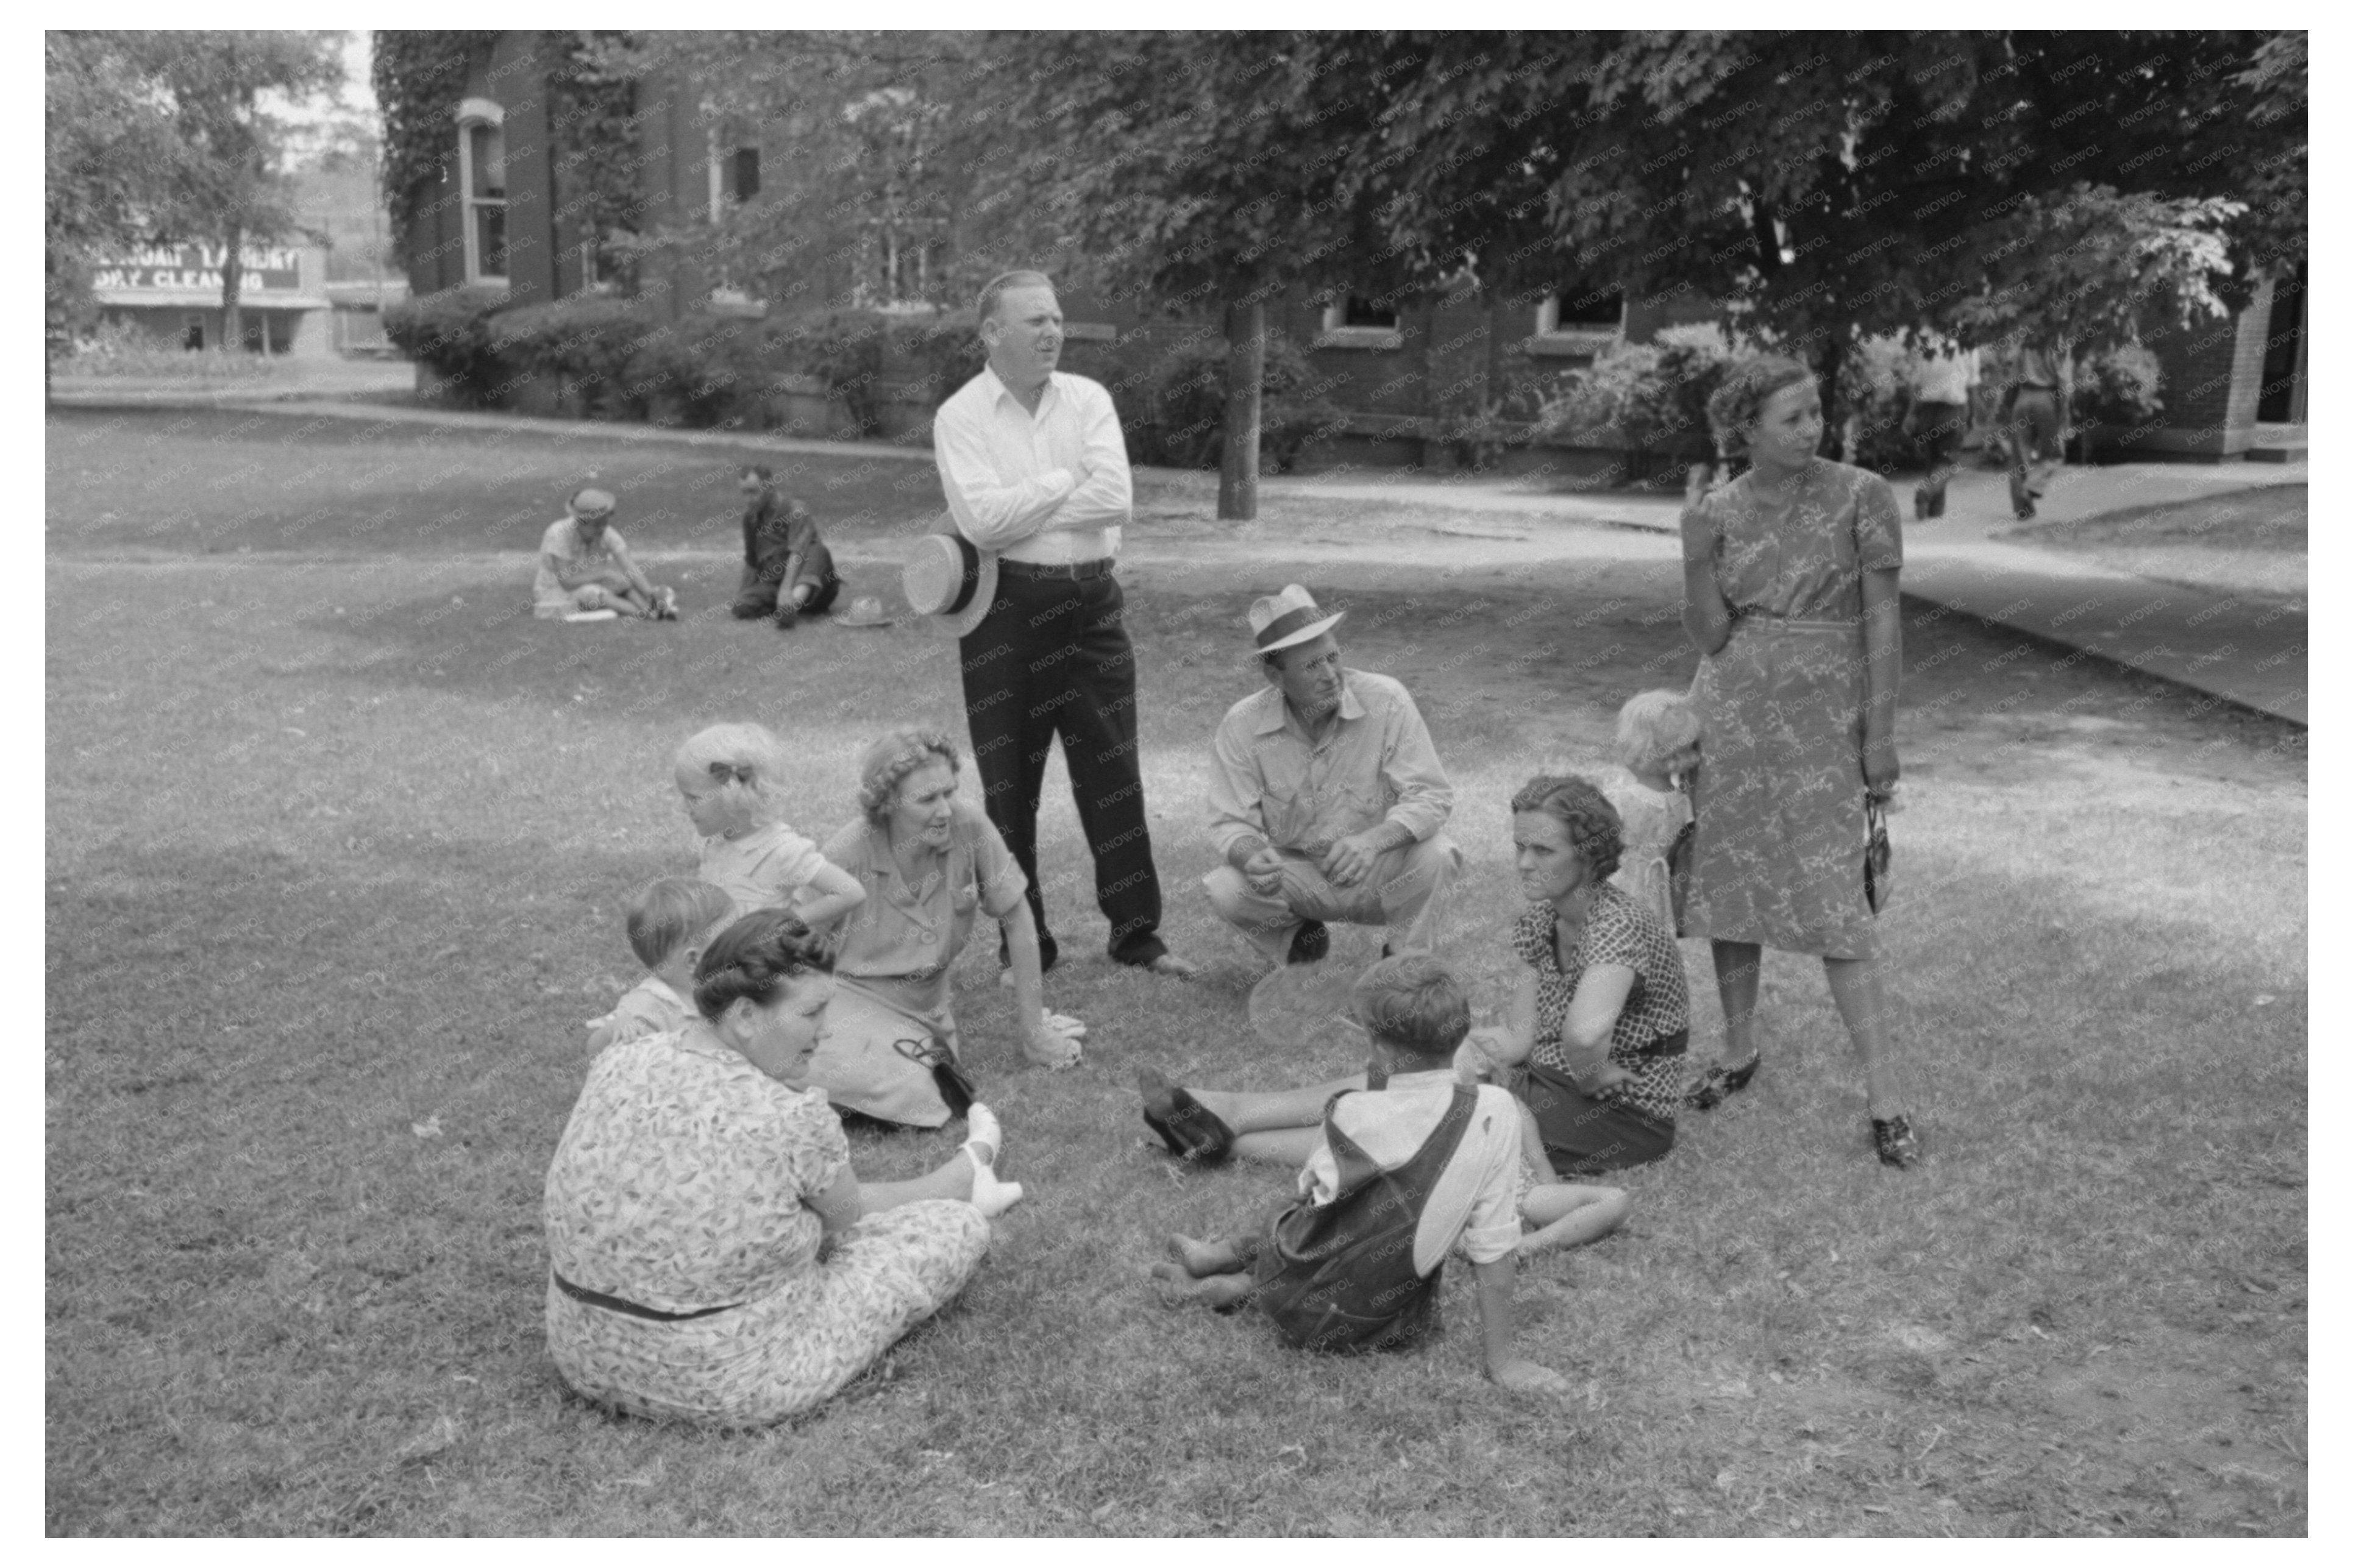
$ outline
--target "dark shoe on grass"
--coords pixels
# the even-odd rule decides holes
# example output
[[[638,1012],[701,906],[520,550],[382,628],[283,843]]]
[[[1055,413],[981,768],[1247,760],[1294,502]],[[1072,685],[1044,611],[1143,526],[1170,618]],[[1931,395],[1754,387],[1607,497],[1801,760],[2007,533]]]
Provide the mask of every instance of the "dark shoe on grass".
[[[1707,1069],[1698,1084],[1686,1092],[1684,1103],[1688,1108],[1703,1111],[1714,1110],[1733,1093],[1745,1089],[1753,1079],[1760,1064],[1761,1054],[1752,1053],[1751,1057],[1737,1068],[1726,1069],[1720,1063]]]
[[[1182,1089],[1148,1066],[1138,1069],[1137,1081],[1144,1097],[1143,1118],[1174,1154],[1199,1164],[1219,1164],[1230,1156],[1236,1136],[1230,1128]]]
[[[1308,964],[1321,962],[1328,953],[1330,942],[1328,929],[1324,922],[1311,919],[1302,921],[1291,942],[1285,963],[1292,965]]]
[[[1883,1164],[1900,1169],[1912,1168],[1919,1163],[1921,1152],[1917,1138],[1906,1116],[1900,1114],[1886,1120],[1872,1119],[1873,1140],[1877,1156]]]

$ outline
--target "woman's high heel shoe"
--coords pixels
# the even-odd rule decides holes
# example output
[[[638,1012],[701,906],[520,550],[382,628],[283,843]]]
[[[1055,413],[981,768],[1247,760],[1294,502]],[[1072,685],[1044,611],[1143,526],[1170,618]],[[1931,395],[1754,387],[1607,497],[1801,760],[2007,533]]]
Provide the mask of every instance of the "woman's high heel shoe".
[[[1698,1083],[1686,1093],[1683,1103],[1689,1108],[1702,1111],[1714,1110],[1731,1094],[1744,1089],[1753,1079],[1760,1064],[1761,1053],[1753,1054],[1736,1068],[1727,1069],[1720,1064],[1708,1069]]]

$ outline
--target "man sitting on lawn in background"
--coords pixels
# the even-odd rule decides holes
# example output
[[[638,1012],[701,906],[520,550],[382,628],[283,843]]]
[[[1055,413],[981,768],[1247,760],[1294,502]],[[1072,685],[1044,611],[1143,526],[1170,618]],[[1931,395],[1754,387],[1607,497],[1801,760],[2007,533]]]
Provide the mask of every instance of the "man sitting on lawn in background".
[[[829,551],[818,533],[812,513],[802,500],[779,495],[769,466],[749,464],[741,470],[739,488],[748,500],[743,518],[744,567],[732,614],[744,620],[773,615],[780,630],[792,628],[801,613],[823,613],[830,606],[841,587]]]
[[[1461,1082],[1453,1058],[1470,1026],[1468,998],[1436,959],[1415,952],[1379,962],[1356,981],[1352,998],[1355,1013],[1373,1038],[1372,1088],[1334,1095],[1298,1181],[1298,1196],[1258,1226],[1208,1243],[1179,1235],[1169,1239],[1176,1261],[1155,1267],[1163,1300],[1173,1307],[1192,1300],[1224,1311],[1253,1301],[1293,1347],[1334,1352],[1403,1348],[1435,1326],[1441,1265],[1458,1242],[1475,1270],[1486,1369],[1497,1383],[1519,1392],[1561,1392],[1561,1375],[1514,1352],[1513,1261],[1521,1233],[1516,1194],[1522,1162],[1522,1116],[1517,1101],[1500,1087]]]
[[[1253,602],[1248,617],[1269,687],[1232,706],[1215,734],[1209,787],[1212,839],[1226,863],[1203,879],[1213,907],[1266,956],[1278,963],[1316,963],[1328,952],[1327,920],[1387,926],[1384,954],[1432,949],[1440,895],[1461,862],[1459,849],[1440,830],[1451,815],[1452,792],[1419,710],[1403,685],[1390,678],[1343,668],[1332,631],[1346,612],[1324,615],[1302,585]]]
[[[544,619],[605,610],[633,617],[678,619],[674,591],[653,586],[636,565],[620,533],[608,526],[617,504],[615,496],[601,489],[585,487],[570,498],[566,516],[550,524],[542,537],[534,588],[534,616]]]

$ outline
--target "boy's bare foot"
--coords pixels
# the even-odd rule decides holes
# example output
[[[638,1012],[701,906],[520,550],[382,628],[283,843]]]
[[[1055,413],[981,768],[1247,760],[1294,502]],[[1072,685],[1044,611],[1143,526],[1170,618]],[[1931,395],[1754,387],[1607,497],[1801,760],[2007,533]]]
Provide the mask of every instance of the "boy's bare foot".
[[[1233,1257],[1230,1246],[1221,1242],[1205,1242],[1179,1234],[1173,1234],[1166,1238],[1166,1250],[1189,1277],[1196,1279],[1235,1272],[1240,1262]]]
[[[1205,1279],[1170,1278],[1160,1270],[1168,1269],[1173,1274],[1174,1267],[1166,1264],[1155,1266],[1155,1289],[1162,1305],[1171,1309],[1199,1304],[1219,1311],[1229,1310],[1247,1301],[1255,1289],[1255,1281],[1246,1275],[1219,1275]]]

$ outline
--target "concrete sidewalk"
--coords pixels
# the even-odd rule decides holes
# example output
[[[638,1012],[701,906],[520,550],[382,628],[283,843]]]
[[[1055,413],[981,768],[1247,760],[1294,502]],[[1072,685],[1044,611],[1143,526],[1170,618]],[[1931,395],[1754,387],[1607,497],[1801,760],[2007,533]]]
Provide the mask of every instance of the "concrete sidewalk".
[[[1953,479],[1945,518],[1906,524],[1905,595],[2150,674],[2299,726],[2307,723],[2307,613],[2295,605],[2155,581],[2100,566],[2084,557],[1999,537],[2014,527],[2002,475],[1970,468]],[[570,442],[649,442],[930,463],[928,444],[839,443],[737,432],[695,431],[329,400],[281,387],[194,390],[96,384],[93,378],[58,387],[58,405],[115,408],[207,407],[400,425],[531,432]],[[1525,479],[1356,471],[1264,478],[1260,492],[1399,506],[1433,506],[1485,514],[1508,526],[1617,527],[1674,534],[1681,500],[1668,493],[1554,491]],[[2072,521],[2267,486],[2307,483],[2308,463],[2298,461],[2123,465],[2058,469],[2039,509],[2038,522]],[[343,380],[375,385],[396,380],[382,364],[346,369]],[[1908,510],[1911,480],[1895,485]]]

